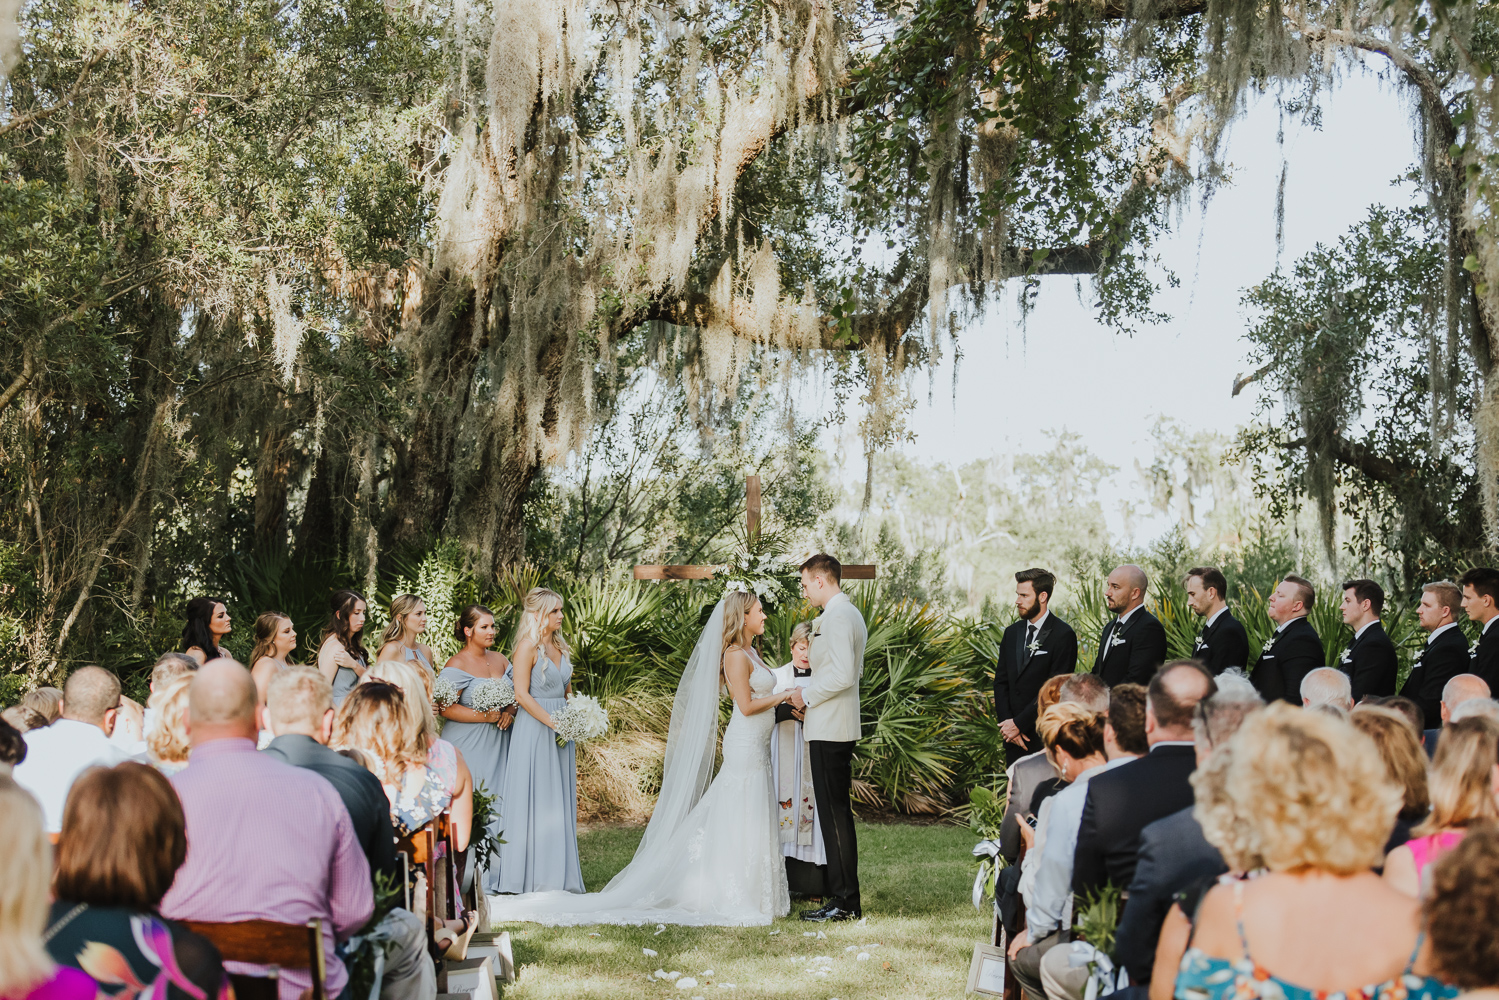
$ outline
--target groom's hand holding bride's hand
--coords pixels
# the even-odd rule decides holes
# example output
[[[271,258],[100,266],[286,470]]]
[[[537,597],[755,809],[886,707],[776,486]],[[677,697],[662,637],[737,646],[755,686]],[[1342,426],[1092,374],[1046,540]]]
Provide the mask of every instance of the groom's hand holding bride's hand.
[[[795,709],[804,710],[806,706],[801,687],[791,689],[789,700]]]

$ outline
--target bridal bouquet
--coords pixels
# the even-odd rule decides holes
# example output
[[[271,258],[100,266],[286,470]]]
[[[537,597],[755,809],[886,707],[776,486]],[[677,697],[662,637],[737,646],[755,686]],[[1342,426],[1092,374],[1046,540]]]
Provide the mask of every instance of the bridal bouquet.
[[[470,704],[475,711],[483,713],[494,712],[515,704],[515,694],[513,682],[508,678],[503,677],[485,680],[472,686]]]
[[[561,712],[553,714],[553,722],[558,747],[563,747],[569,742],[580,743],[603,736],[607,732],[609,723],[608,713],[596,699],[587,695],[575,693],[567,697],[567,706]]]
[[[439,711],[449,708],[459,700],[459,693],[453,682],[438,678],[434,683],[432,690],[432,699]]]

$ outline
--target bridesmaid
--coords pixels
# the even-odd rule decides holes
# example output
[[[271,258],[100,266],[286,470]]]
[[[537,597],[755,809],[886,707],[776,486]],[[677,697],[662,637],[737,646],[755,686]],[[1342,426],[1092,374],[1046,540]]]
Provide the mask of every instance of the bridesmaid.
[[[255,682],[259,704],[264,707],[269,683],[275,675],[289,666],[288,657],[297,646],[297,634],[289,617],[274,611],[267,611],[258,616],[255,625],[255,645],[250,658],[252,678]]]
[[[441,711],[447,721],[442,731],[443,738],[461,753],[467,764],[476,788],[482,784],[487,793],[501,795],[510,738],[509,729],[517,711],[514,706],[494,712],[482,713],[471,708],[472,686],[481,681],[506,677],[510,672],[511,664],[502,654],[492,649],[496,635],[494,615],[488,608],[478,605],[468,605],[462,609],[454,627],[454,636],[463,643],[463,648],[446,662],[439,678],[452,684],[459,694],[459,701]],[[498,865],[484,875],[483,888],[486,894],[498,891]],[[473,875],[471,866],[465,873],[465,881]],[[473,831],[476,838],[484,835],[482,831]]]
[[[421,643],[418,638],[427,628],[427,614],[424,603],[418,595],[404,594],[393,599],[390,609],[390,621],[383,634],[377,660],[395,660],[401,662],[418,661],[430,674],[434,669],[434,655],[431,648]]]
[[[353,590],[342,589],[333,594],[330,604],[332,614],[326,627],[317,660],[317,668],[331,684],[334,704],[338,706],[363,676],[367,669],[368,659],[362,640],[362,631],[366,618],[367,605],[364,599]]]
[[[182,636],[182,651],[196,660],[199,665],[216,658],[231,658],[232,654],[221,647],[221,642],[231,631],[231,618],[224,603],[208,597],[198,597],[189,601],[186,607],[186,621]]]
[[[499,893],[516,893],[555,890],[584,893],[576,839],[576,764],[574,743],[557,747],[551,714],[564,709],[571,674],[568,647],[560,631],[563,614],[561,596],[545,588],[533,588],[527,595],[512,667],[517,701],[521,709],[514,726],[501,799],[505,842],[500,848]]]

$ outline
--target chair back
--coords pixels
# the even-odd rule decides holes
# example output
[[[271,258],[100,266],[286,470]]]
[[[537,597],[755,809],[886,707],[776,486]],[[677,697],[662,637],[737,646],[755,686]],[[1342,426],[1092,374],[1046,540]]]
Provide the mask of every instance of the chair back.
[[[258,980],[274,983],[280,969],[309,969],[312,982],[312,1000],[326,1000],[326,964],[321,919],[313,918],[302,924],[290,924],[258,919],[230,922],[182,921],[188,929],[212,942],[218,950],[223,961],[268,966],[268,977],[236,976],[236,995],[240,997],[239,980]]]

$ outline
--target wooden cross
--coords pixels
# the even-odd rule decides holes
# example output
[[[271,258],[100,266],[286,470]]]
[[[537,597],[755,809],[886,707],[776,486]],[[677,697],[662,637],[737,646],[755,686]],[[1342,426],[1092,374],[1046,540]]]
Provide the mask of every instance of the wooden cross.
[[[706,580],[715,577],[717,567],[704,565],[638,565],[633,568],[633,578],[637,580]],[[759,475],[751,475],[746,478],[747,507],[746,512],[746,538],[752,540],[759,536],[762,505],[761,481]],[[876,578],[876,565],[842,565],[841,570],[843,580],[871,580]]]

